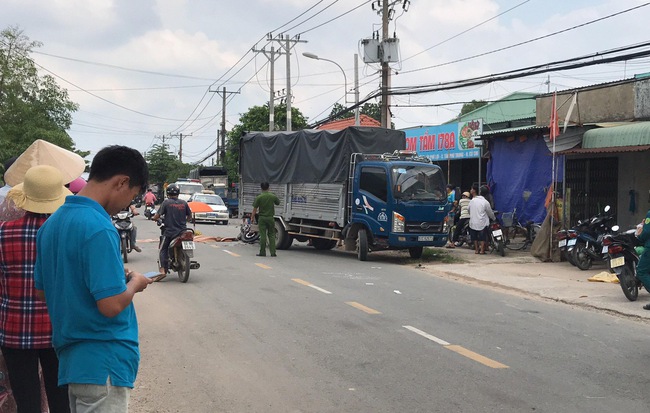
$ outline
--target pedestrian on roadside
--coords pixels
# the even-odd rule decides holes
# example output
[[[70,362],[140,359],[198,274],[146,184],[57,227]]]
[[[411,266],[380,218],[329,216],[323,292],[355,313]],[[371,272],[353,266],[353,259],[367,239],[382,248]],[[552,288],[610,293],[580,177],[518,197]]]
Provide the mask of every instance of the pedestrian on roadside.
[[[35,271],[35,286],[39,295],[46,301],[52,324],[53,344],[59,358],[59,385],[68,385],[71,412],[127,412],[130,390],[134,385],[139,363],[138,327],[133,301],[135,294],[144,290],[152,280],[137,272],[123,268],[119,237],[110,217],[128,206],[132,199],[146,186],[148,170],[145,160],[136,149],[116,145],[103,148],[95,155],[90,170],[88,184],[75,196],[68,196],[63,204],[42,226],[37,235],[37,257]]]
[[[50,165],[33,166],[26,172],[24,182],[17,185],[8,192],[7,197],[26,213],[16,220],[0,222],[0,347],[6,363],[8,375],[18,412],[41,413],[41,388],[39,364],[42,370],[50,413],[70,412],[67,386],[58,386],[59,361],[52,343],[52,327],[46,305],[37,295],[34,286],[34,269],[36,261],[36,234],[48,217],[62,205],[66,196],[72,194],[63,185],[61,173]]]
[[[487,234],[487,229],[489,226],[490,220],[494,220],[495,216],[489,203],[484,196],[490,192],[485,186],[480,186],[480,195],[476,195],[476,189],[473,187],[471,191],[472,198],[469,204],[468,208],[470,216],[469,223],[471,236],[474,241],[475,249],[475,254],[485,254],[488,232]]]
[[[650,288],[650,210],[646,213],[646,218],[642,222],[643,226],[637,229],[637,237],[643,244],[644,250],[637,264],[637,276],[646,289]],[[650,304],[645,304],[642,309],[650,310]]]
[[[265,182],[261,184],[262,193],[256,197],[253,203],[252,219],[255,223],[256,218],[256,214],[259,210],[259,218],[256,219],[259,226],[260,242],[260,252],[256,256],[266,256],[267,237],[268,239],[268,244],[271,257],[276,257],[276,240],[274,214],[275,216],[275,205],[279,205],[280,201],[276,195],[269,191],[269,183]]]
[[[462,231],[468,223],[470,219],[469,207],[470,201],[470,192],[462,192],[461,198],[458,202],[459,218],[455,226],[455,230],[453,234],[451,242],[448,243],[447,248],[455,248],[457,242]]]
[[[5,178],[4,176],[5,185],[0,188],[0,221],[11,221],[19,218],[23,216],[25,212],[22,209],[18,208],[12,200],[6,198],[7,194],[13,187],[6,182],[6,172],[13,164],[16,161],[17,157],[13,157],[4,162],[4,166]]]

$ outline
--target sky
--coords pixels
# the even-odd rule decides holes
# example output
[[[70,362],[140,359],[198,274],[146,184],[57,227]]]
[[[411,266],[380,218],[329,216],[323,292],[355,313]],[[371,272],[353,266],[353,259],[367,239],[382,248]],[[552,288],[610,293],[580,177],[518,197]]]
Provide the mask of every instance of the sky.
[[[290,64],[293,103],[312,124],[328,116],[334,103],[354,102],[354,54],[359,54],[359,93],[362,100],[380,90],[379,65],[364,63],[362,40],[381,32],[381,15],[372,9],[376,0],[105,0],[2,0],[0,28],[18,27],[31,40],[43,43],[32,55],[41,75],[50,74],[79,106],[69,133],[78,149],[91,151],[88,161],[102,147],[112,144],[128,145],[145,153],[164,139],[172,151],[179,153],[182,133],[182,161],[212,165],[222,118],[222,97],[216,92],[227,88],[226,129],[230,131],[248,109],[268,103],[270,82],[269,59],[262,53],[252,53],[252,49],[278,49],[279,43],[266,39],[300,35],[300,41],[291,48]],[[647,41],[647,23],[650,19],[650,5],[640,0],[411,0],[406,11],[402,1],[390,1],[395,10],[388,31],[399,40],[399,61],[392,63],[391,87],[404,87],[467,79],[591,54]],[[543,93],[623,79],[650,71],[650,58],[545,74],[446,91],[395,97],[391,100],[392,121],[397,129],[442,123],[457,116],[463,103],[473,100],[494,101],[515,92]],[[275,90],[286,89],[286,56],[280,56],[275,63]],[[334,61],[314,60],[301,55],[306,52]],[[607,17],[641,5],[636,10]],[[550,37],[513,46],[546,35]]]

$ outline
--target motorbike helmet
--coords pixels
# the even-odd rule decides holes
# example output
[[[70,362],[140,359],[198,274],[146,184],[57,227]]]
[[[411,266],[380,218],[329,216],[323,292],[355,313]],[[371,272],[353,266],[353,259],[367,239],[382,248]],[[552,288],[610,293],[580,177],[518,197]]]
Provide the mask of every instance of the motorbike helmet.
[[[168,196],[177,196],[180,194],[180,190],[178,186],[174,184],[171,184],[167,187],[166,192]]]

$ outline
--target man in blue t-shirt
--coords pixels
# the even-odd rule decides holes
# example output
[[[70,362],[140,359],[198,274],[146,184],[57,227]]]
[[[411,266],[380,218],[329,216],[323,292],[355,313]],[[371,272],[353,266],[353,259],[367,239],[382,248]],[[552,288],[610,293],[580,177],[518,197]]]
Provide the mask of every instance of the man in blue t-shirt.
[[[139,363],[138,330],[136,315],[132,301],[136,293],[143,291],[152,280],[139,273],[124,268],[120,251],[120,239],[111,222],[111,216],[129,205],[131,201],[146,185],[148,172],[145,160],[138,151],[124,146],[109,146],[99,151],[92,162],[87,185],[75,196],[68,196],[64,204],[45,223],[38,232],[35,274],[35,286],[39,295],[46,301],[53,328],[53,345],[59,358],[59,385],[68,385],[71,410],[77,412],[96,411],[127,412],[130,390],[134,385]]]

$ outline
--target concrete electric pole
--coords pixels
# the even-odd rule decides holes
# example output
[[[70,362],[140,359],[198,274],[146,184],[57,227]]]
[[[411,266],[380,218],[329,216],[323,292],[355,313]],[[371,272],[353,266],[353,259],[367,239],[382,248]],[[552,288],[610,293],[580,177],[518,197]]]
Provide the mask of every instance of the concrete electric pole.
[[[270,52],[267,52],[264,47],[261,50],[253,48],[252,51],[256,53],[263,53],[269,61],[270,67],[270,80],[269,114],[269,131],[273,131],[275,129],[274,110],[274,100],[275,96],[274,83],[274,64],[276,59],[280,57],[284,53],[280,51],[276,52],[274,46],[271,46]],[[269,35],[268,40],[273,40]]]
[[[287,109],[286,130],[291,132],[292,128],[291,103],[292,98],[291,89],[291,74],[290,67],[291,49],[298,43],[305,43],[308,41],[300,40],[299,37],[292,40],[288,34],[284,36],[282,34],[273,39],[273,40],[278,42],[286,57],[286,74],[287,84],[286,89],[287,93],[286,95]]]
[[[382,54],[381,71],[381,77],[382,81],[381,86],[381,127],[385,128],[389,128],[391,124],[390,119],[388,90],[390,86],[390,68],[388,62]],[[389,0],[382,0],[382,45],[385,45],[389,35],[389,29],[388,25],[389,21]]]
[[[240,92],[227,91],[225,86],[224,88],[223,86],[222,91],[216,90],[217,91],[210,90],[210,92],[219,94],[222,98],[222,120],[221,124],[220,135],[217,141],[217,163],[224,166],[225,150],[226,122],[226,99],[229,94],[239,94]]]

